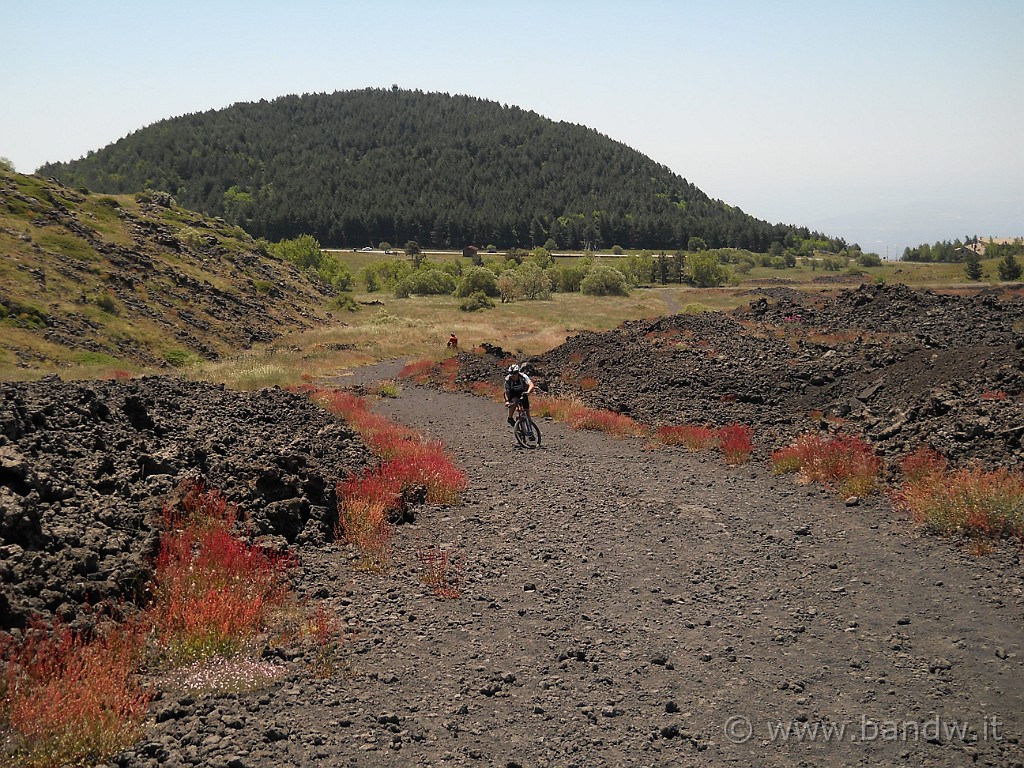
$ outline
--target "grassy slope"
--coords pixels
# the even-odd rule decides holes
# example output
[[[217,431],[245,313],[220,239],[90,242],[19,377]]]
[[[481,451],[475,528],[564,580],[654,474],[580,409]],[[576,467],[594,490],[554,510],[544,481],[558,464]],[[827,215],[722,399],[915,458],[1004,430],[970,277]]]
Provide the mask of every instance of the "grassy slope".
[[[73,377],[118,368],[130,369],[157,368],[233,354],[259,339],[269,340],[288,332],[305,329],[326,316],[323,308],[328,296],[290,265],[257,252],[254,241],[241,230],[182,209],[141,203],[133,197],[86,194],[37,177],[0,171],[0,378],[23,378],[54,370]]]

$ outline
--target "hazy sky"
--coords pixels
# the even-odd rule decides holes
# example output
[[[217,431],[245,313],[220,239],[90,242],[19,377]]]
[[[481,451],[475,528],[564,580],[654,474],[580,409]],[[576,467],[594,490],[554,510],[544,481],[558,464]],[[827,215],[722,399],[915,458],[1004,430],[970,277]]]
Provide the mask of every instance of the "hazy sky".
[[[429,0],[344,2],[84,1],[10,2],[0,9],[4,61],[0,79],[0,153],[27,174],[45,162],[77,159],[159,119],[287,94],[385,87],[467,94],[529,109],[547,117],[586,125],[663,163],[710,195],[765,220],[809,226],[896,258],[905,246],[971,235],[1024,236],[1024,1],[827,0],[566,2]]]

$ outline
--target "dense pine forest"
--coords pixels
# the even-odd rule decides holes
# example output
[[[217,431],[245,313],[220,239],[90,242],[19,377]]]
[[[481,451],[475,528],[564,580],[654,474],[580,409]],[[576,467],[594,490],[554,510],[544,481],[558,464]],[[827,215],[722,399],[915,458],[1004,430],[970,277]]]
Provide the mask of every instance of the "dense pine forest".
[[[460,248],[469,244],[527,248],[546,244],[561,249],[641,248],[682,250],[695,237],[712,247],[733,247],[765,252],[771,243],[821,237],[807,229],[764,222],[705,194],[690,182],[633,149],[583,126],[554,121],[522,109],[472,97],[401,90],[392,88],[285,97],[163,120],[77,161],[44,165],[38,172],[72,185],[112,194],[154,189],[172,193],[181,205],[221,217],[271,241],[310,233],[326,247],[350,247],[414,241],[425,247]],[[846,243],[831,241],[836,251]]]

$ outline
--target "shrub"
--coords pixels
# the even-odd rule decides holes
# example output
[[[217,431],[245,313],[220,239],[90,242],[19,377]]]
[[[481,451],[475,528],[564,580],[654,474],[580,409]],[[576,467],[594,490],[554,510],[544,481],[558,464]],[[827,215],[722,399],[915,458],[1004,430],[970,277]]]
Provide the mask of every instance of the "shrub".
[[[615,268],[603,265],[596,265],[588,271],[586,275],[579,284],[580,291],[586,295],[603,296],[615,295],[622,296],[628,295],[628,289],[624,275]]]
[[[455,296],[462,298],[470,297],[473,293],[482,293],[486,296],[491,297],[498,296],[497,275],[491,270],[482,266],[474,266],[465,270],[455,290]]]
[[[948,462],[941,454],[926,446],[922,446],[901,460],[900,469],[906,479],[914,482],[946,472]]]
[[[551,281],[542,268],[532,261],[527,261],[517,268],[518,286],[523,297],[528,300],[545,300],[550,298],[551,288]]]
[[[449,460],[441,443],[424,441],[418,433],[371,412],[363,399],[342,391],[307,388],[312,398],[332,412],[342,415],[363,438],[381,463],[338,484],[339,514],[339,535],[354,544],[363,555],[364,567],[385,568],[388,559],[387,548],[393,534],[388,527],[388,514],[403,509],[406,497],[418,489],[422,489],[429,504],[457,504],[467,484],[466,474]]]
[[[497,284],[502,303],[515,301],[523,296],[520,275],[514,270],[506,270],[498,277]]]
[[[410,378],[418,383],[425,384],[430,380],[430,376],[433,370],[436,366],[436,362],[429,360],[421,360],[408,363],[402,368],[398,374],[399,378],[406,379]]]
[[[454,276],[444,270],[431,267],[417,270],[405,277],[395,286],[394,293],[397,298],[407,298],[412,295],[441,295],[453,293],[456,287],[456,281]]]
[[[504,389],[488,382],[477,381],[470,384],[470,390],[473,394],[493,400],[497,402],[504,402],[505,398]]]
[[[391,508],[398,508],[401,498],[393,486],[389,486],[383,478],[371,472],[350,479],[337,485],[339,523],[334,536],[354,545],[360,557],[360,565],[363,569],[381,571],[386,569],[390,562],[390,545],[394,532],[388,517]]]
[[[354,299],[351,294],[344,293],[340,293],[329,302],[328,307],[333,311],[349,311],[351,312],[360,311],[361,307]]]
[[[325,282],[336,290],[341,291],[349,291],[352,287],[353,277],[347,265],[332,253],[324,253],[319,265],[316,270],[317,275]]]
[[[187,350],[175,349],[164,352],[164,360],[172,366],[176,368],[180,368],[190,366],[196,364],[201,360],[197,354]]]
[[[626,415],[600,409],[589,408],[577,400],[566,398],[536,397],[530,409],[535,416],[546,416],[565,423],[573,429],[603,431],[618,437],[646,435],[648,431],[643,425]]]
[[[495,307],[494,301],[487,296],[483,291],[476,291],[468,296],[466,299],[459,304],[460,311],[471,312]]]
[[[288,261],[302,269],[319,269],[324,256],[320,244],[316,238],[311,235],[301,235],[293,239],[285,239],[267,246],[270,253],[274,256]]]
[[[102,293],[95,298],[95,304],[103,311],[109,314],[118,314],[118,306],[113,296],[108,293]]]
[[[806,433],[798,438],[794,443],[773,453],[771,459],[774,473],[800,472],[810,481],[817,481],[836,489],[843,495],[866,495],[876,488],[883,462],[863,439],[857,436],[844,435],[828,438],[812,433]]]
[[[981,400],[994,401],[1005,401],[1009,398],[1007,392],[1000,390],[987,390],[982,393],[980,397]]]
[[[593,430],[605,432],[618,437],[633,436],[641,436],[647,433],[647,428],[627,415],[605,410],[582,407],[569,410],[566,422],[572,429]]]
[[[714,287],[720,285],[728,279],[728,271],[719,263],[715,254],[707,251],[702,251],[689,256],[687,263],[691,281],[698,287]]]
[[[564,265],[551,270],[551,276],[555,287],[559,292],[568,293],[580,291],[582,282],[592,267],[592,262],[588,259],[582,259],[573,265]]]
[[[402,260],[383,260],[366,266],[362,271],[362,276],[368,292],[374,292],[382,288],[392,291],[399,282],[414,270],[410,262]]]
[[[1021,278],[1022,271],[1022,267],[1017,261],[1013,253],[1007,252],[997,264],[997,269],[999,277],[1001,281],[1015,281]]]

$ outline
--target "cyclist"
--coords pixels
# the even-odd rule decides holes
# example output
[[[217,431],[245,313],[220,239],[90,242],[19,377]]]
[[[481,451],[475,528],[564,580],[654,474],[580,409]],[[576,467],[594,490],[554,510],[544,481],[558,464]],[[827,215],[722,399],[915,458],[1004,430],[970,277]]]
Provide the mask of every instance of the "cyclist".
[[[458,346],[458,339],[455,333],[451,333],[446,345],[448,348],[457,350]]]
[[[534,383],[522,370],[518,364],[512,364],[508,369],[508,374],[504,380],[504,389],[508,414],[507,424],[512,425],[516,424],[514,418],[516,406],[521,403],[525,411],[529,415],[529,403],[528,396],[534,389]]]

